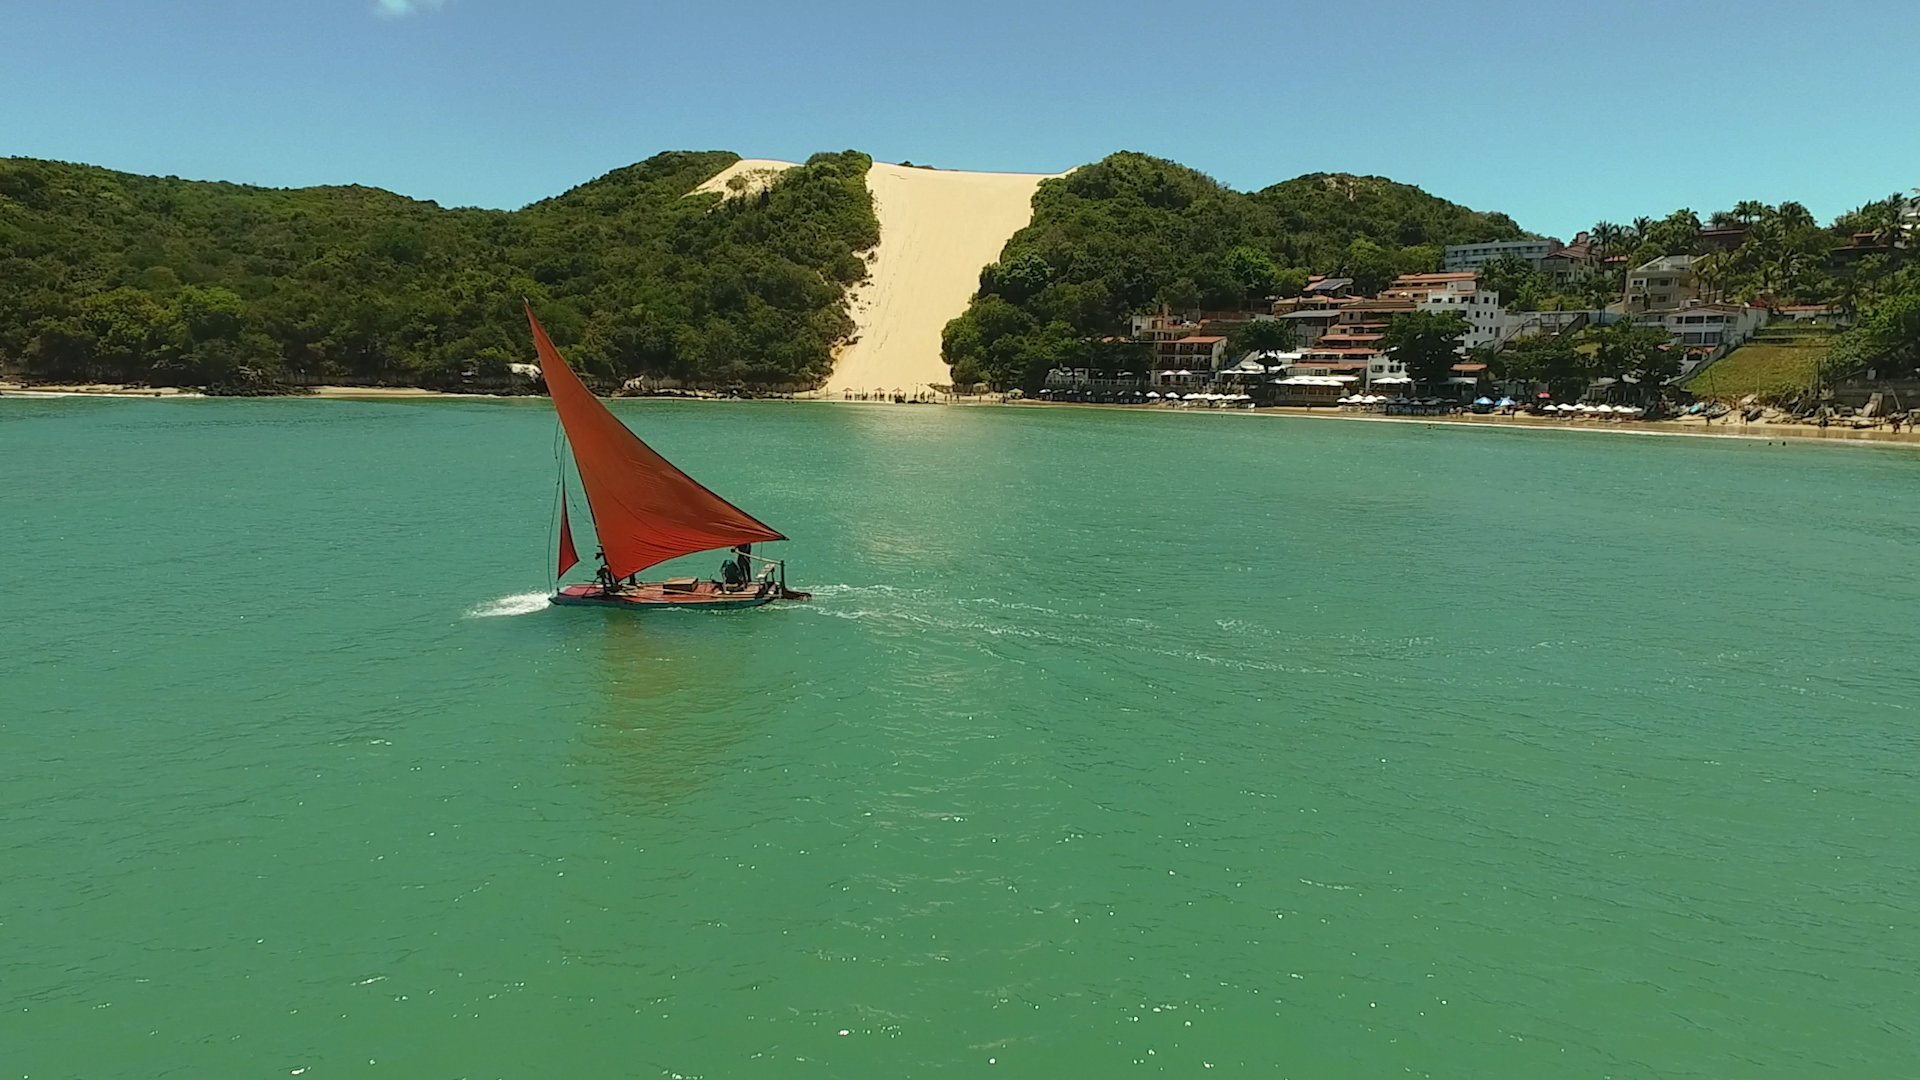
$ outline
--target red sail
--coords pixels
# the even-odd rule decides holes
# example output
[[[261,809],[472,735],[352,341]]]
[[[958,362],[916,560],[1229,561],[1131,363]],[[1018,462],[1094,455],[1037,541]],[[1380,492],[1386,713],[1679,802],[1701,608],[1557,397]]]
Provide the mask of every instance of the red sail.
[[[544,379],[566,433],[593,515],[596,530],[612,576],[622,579],[661,562],[692,553],[744,543],[783,540],[784,536],[708,490],[671,464],[626,428],[580,381],[560,356],[529,307],[528,314]]]
[[[579,559],[571,533],[567,508],[563,494],[559,530],[558,565],[556,578],[563,577],[569,569],[578,563]]]

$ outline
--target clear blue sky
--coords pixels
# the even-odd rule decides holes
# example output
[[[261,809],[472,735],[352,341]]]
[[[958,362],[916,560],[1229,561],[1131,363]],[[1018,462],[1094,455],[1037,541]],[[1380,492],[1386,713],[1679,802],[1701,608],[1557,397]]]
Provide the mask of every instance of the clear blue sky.
[[[1124,148],[1170,157],[1245,189],[1315,170],[1381,174],[1564,237],[1596,220],[1720,208],[1742,198],[1803,200],[1822,218],[1920,182],[1920,140],[1911,121],[1920,90],[1920,5],[1908,0],[1596,0],[1580,5],[1534,0],[1147,3],[1085,0],[624,2],[620,0],[0,0],[0,155],[52,157],[135,171],[276,185],[364,182],[450,205],[519,206],[664,149],[723,149],[785,159],[846,147],[948,168],[1055,172]]]

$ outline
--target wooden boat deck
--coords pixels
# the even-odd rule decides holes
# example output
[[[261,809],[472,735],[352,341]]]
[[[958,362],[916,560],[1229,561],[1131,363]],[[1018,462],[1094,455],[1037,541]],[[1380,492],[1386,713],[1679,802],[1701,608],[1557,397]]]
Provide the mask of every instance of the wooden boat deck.
[[[666,582],[644,582],[610,593],[597,584],[581,584],[564,587],[553,598],[554,603],[628,608],[647,607],[667,607],[712,610],[725,610],[760,606],[780,597],[780,586],[768,581],[729,591],[716,581],[702,580],[689,584],[676,582],[673,588]]]

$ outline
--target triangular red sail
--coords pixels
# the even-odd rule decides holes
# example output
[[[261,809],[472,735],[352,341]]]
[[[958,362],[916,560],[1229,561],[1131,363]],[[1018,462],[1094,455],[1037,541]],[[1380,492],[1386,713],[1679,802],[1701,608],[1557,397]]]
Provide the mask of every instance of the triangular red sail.
[[[580,562],[571,533],[567,508],[563,492],[559,530],[558,565],[556,578],[564,576],[568,570]]]
[[[527,311],[543,375],[571,447],[609,569],[614,577],[622,579],[663,561],[693,553],[745,543],[781,540],[785,537],[694,481],[633,434],[585,387],[556,350],[529,306]]]

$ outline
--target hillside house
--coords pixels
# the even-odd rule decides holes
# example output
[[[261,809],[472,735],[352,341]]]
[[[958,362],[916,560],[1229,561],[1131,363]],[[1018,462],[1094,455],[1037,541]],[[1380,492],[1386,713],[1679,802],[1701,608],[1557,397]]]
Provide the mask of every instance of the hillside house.
[[[1633,314],[1677,310],[1702,299],[1698,283],[1691,270],[1697,256],[1681,254],[1663,256],[1631,270],[1628,276],[1625,300],[1627,311]]]

